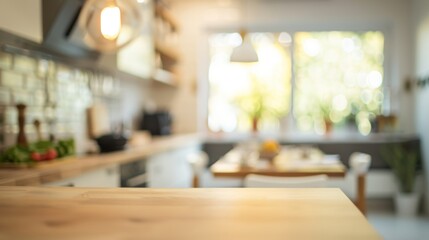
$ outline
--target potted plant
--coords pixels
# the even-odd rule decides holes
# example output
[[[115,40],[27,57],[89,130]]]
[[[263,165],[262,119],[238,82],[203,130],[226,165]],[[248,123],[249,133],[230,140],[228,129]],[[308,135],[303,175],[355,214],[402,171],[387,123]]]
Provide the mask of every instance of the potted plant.
[[[418,149],[412,149],[405,146],[398,144],[396,144],[383,150],[382,154],[385,160],[391,167],[396,178],[398,183],[399,191],[395,197],[395,204],[396,210],[399,215],[407,216],[411,216],[416,215],[419,201],[420,194],[414,189],[419,161],[420,161],[420,157]]]
[[[259,123],[261,119],[265,117],[269,117],[278,119],[284,115],[287,111],[287,104],[284,104],[284,93],[277,89],[270,88],[267,84],[262,81],[258,81],[256,77],[251,78],[251,88],[247,91],[240,95],[236,97],[235,102],[236,106],[248,117],[251,123],[252,129],[253,132],[257,132]]]
[[[325,129],[325,135],[329,136],[331,133],[332,132],[334,123],[332,121],[330,117],[331,110],[331,101],[329,101],[325,99],[321,99],[320,101],[319,99],[319,109],[318,107],[319,113],[320,115],[323,120]]]

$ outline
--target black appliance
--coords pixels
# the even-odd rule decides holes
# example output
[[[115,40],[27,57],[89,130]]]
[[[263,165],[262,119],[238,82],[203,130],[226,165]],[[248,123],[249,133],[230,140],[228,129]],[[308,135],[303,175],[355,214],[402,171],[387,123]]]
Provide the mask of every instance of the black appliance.
[[[171,116],[168,112],[164,111],[159,111],[157,112],[150,113],[148,112],[144,112],[142,120],[140,124],[140,129],[148,131],[154,136],[167,135],[171,134],[172,117]]]

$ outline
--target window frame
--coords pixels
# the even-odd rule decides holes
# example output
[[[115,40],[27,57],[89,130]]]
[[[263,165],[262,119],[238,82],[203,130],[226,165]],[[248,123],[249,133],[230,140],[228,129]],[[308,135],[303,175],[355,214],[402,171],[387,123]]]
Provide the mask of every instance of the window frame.
[[[283,27],[261,27],[249,28],[249,33],[264,32],[286,32],[292,36],[292,42],[290,46],[291,66],[291,92],[289,101],[290,103],[289,113],[284,119],[288,124],[285,131],[281,131],[279,135],[291,134],[296,135],[306,135],[315,136],[318,134],[311,132],[305,132],[299,131],[296,125],[296,119],[294,115],[294,102],[296,81],[295,64],[295,34],[299,32],[330,32],[334,31],[345,32],[364,32],[377,31],[382,33],[384,37],[384,47],[383,52],[384,56],[383,63],[383,78],[382,91],[384,95],[382,106],[382,114],[390,114],[392,111],[392,106],[397,106],[400,101],[391,98],[390,94],[390,90],[394,84],[391,79],[393,75],[391,66],[392,52],[392,33],[391,29],[388,25],[380,24],[375,25],[371,23],[372,27],[359,26],[340,26],[322,27],[318,26],[314,27],[295,26]],[[201,46],[201,60],[198,66],[198,77],[199,81],[198,88],[197,121],[198,125],[197,128],[199,132],[211,134],[216,134],[209,129],[208,124],[208,102],[210,89],[209,78],[210,55],[209,50],[209,39],[211,35],[225,33],[234,33],[236,28],[215,28],[207,28],[202,37],[205,41]],[[229,134],[242,134],[242,132],[234,132]],[[349,134],[357,134],[354,131]]]

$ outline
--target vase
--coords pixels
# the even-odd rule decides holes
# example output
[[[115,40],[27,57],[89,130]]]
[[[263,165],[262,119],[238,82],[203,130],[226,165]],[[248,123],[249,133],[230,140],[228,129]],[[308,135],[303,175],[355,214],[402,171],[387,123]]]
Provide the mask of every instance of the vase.
[[[397,193],[394,200],[395,204],[395,208],[398,215],[403,216],[411,217],[416,215],[417,213],[418,206],[419,200],[419,194],[417,193]]]
[[[259,118],[255,117],[253,118],[252,119],[252,132],[256,133],[257,131],[258,133],[258,128]]]
[[[327,135],[327,136],[331,134],[333,128],[333,124],[330,120],[326,120],[324,121],[325,125],[325,135]]]

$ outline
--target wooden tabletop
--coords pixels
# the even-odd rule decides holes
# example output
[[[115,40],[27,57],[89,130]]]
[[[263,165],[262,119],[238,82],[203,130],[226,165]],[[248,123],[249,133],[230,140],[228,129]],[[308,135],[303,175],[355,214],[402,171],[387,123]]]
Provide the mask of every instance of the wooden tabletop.
[[[330,177],[344,177],[346,172],[345,167],[340,166],[332,167],[319,167],[300,169],[296,169],[278,168],[272,165],[266,168],[260,169],[261,168],[244,167],[237,165],[228,164],[220,162],[216,162],[211,168],[211,171],[215,177],[243,178],[249,174],[257,174],[270,176],[289,177],[307,176],[324,174]]]
[[[214,239],[232,240],[243,239],[249,240],[260,239],[281,240],[288,239],[381,239],[365,218],[346,196],[338,189],[174,189],[99,189],[36,187],[0,187],[0,239],[148,239],[185,240]]]

